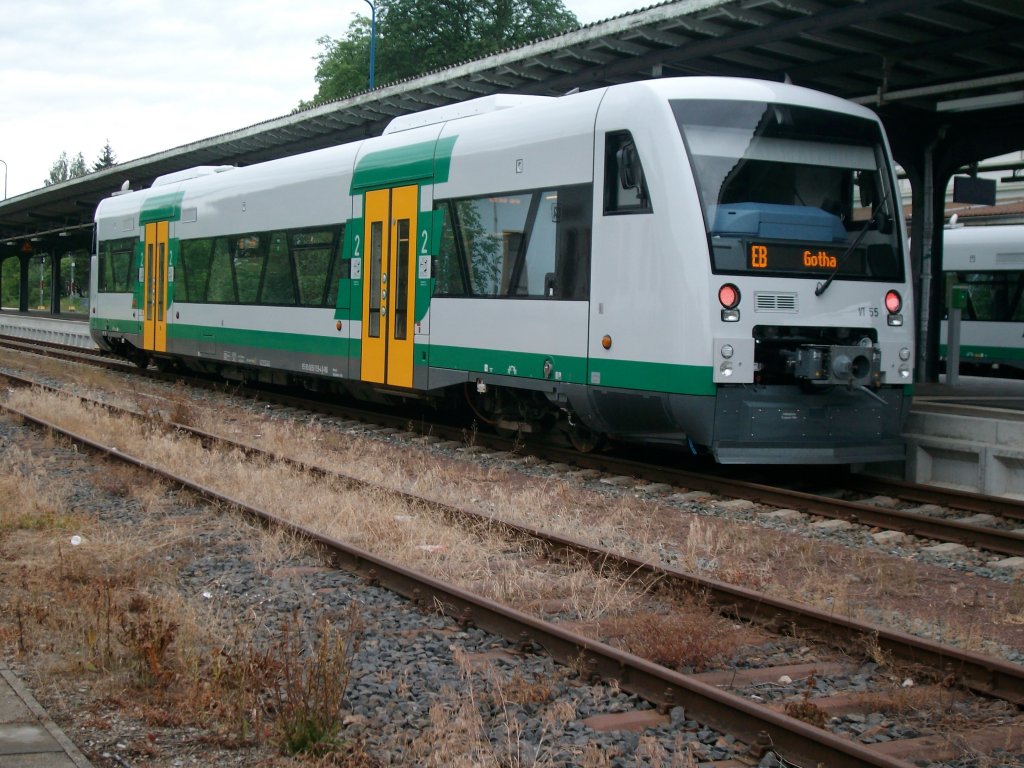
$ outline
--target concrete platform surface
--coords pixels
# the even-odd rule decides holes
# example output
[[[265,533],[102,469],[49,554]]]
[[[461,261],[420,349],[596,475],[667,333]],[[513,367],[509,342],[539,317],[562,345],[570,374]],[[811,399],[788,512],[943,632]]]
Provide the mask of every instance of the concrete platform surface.
[[[86,758],[51,719],[18,678],[4,662],[0,660],[0,768],[93,768]]]
[[[961,376],[955,385],[947,384],[943,375],[938,383],[916,384],[910,415],[903,429],[908,448],[903,478],[915,482],[1013,498],[1024,498],[1024,380]]]

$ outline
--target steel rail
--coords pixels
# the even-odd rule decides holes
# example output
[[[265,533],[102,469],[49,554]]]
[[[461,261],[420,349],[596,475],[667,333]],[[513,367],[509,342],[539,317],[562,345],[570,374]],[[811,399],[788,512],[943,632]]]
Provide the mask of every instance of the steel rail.
[[[880,768],[911,768],[912,764],[876,752],[864,746],[607,645],[585,637],[379,557],[367,551],[323,535],[184,478],[50,422],[4,404],[1,408],[43,429],[60,434],[90,450],[147,471],[208,500],[238,510],[266,526],[287,530],[311,543],[330,563],[364,575],[369,581],[408,597],[423,610],[436,610],[466,625],[476,626],[524,646],[527,640],[538,645],[555,659],[567,665],[577,665],[585,674],[619,682],[620,687],[658,704],[667,706],[684,705],[693,718],[711,727],[733,735],[750,745],[768,745],[787,760],[808,765],[824,764],[834,768],[873,766]]]
[[[1018,499],[974,493],[953,488],[939,488],[888,478],[849,474],[843,480],[850,488],[874,494],[887,495],[921,503],[931,503],[974,513],[986,513],[1012,520],[1024,521],[1024,502]]]
[[[245,455],[262,457],[344,482],[351,487],[378,489],[408,503],[427,505],[460,523],[494,526],[523,539],[541,543],[551,552],[583,559],[596,570],[614,568],[621,574],[643,578],[652,583],[681,588],[710,599],[722,613],[779,630],[788,626],[815,633],[826,644],[836,645],[842,640],[878,643],[879,647],[904,663],[923,665],[946,676],[952,674],[964,685],[972,690],[1024,705],[1024,667],[992,657],[947,646],[902,632],[826,612],[816,608],[664,565],[631,557],[600,546],[591,545],[442,500],[392,488],[382,487],[340,471],[316,466],[187,425],[169,423],[168,427],[195,437],[205,446],[218,443],[242,450]],[[71,396],[110,409],[116,406],[76,395]],[[57,388],[42,385],[51,391],[62,392]]]
[[[664,467],[654,467],[634,461],[583,454],[574,459],[578,465],[621,474],[634,474],[650,480],[670,483],[692,489],[735,498],[741,498],[772,506],[795,509],[806,513],[904,532],[925,538],[959,543],[1007,555],[1024,556],[1024,534],[951,520],[946,520],[908,511],[888,509],[860,502],[835,499],[801,491],[791,490],[759,483]],[[547,455],[558,455],[565,459],[565,452],[556,451]]]
[[[1024,535],[959,521],[941,519],[906,511],[887,509],[861,502],[840,500],[811,493],[668,467],[660,467],[605,455],[579,453],[547,445],[531,446],[534,453],[579,465],[621,474],[627,473],[654,481],[668,482],[698,490],[753,500],[775,506],[794,508],[807,513],[869,525],[874,525],[941,541],[950,541],[1007,555],[1024,556]],[[932,503],[973,512],[994,514],[1011,520],[1024,520],[1024,501],[971,493],[956,489],[943,489],[884,478],[868,478],[848,475],[850,485],[863,490],[870,481],[873,490],[924,503]],[[53,353],[69,353],[66,358],[146,375],[157,380],[178,380],[182,375],[140,369],[130,363],[58,344],[0,336],[0,342],[31,352],[30,344],[41,344]],[[338,406],[274,392],[269,398],[320,412],[337,412]],[[408,424],[408,417],[372,412],[373,418],[392,424]],[[506,438],[479,435],[480,440],[499,448],[507,448],[511,443]],[[460,430],[432,424],[432,429],[453,435]],[[209,387],[208,380],[198,379],[194,382]],[[256,390],[261,397],[268,398],[268,392]],[[367,411],[358,411],[357,415],[366,418]],[[340,409],[347,415],[353,409]]]

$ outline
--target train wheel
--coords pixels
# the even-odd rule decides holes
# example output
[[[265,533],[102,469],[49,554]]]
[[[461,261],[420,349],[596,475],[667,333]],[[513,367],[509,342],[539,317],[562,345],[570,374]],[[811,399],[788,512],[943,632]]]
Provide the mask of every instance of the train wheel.
[[[573,447],[578,451],[582,453],[590,453],[599,449],[605,445],[605,436],[594,432],[580,423],[570,423],[567,432],[570,441]]]

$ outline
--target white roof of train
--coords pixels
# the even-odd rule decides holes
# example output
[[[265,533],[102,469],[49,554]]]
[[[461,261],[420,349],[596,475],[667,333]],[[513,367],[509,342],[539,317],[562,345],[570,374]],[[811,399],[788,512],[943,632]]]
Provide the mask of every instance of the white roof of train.
[[[945,229],[943,244],[943,266],[945,270],[997,270],[1024,269],[1024,225],[980,225],[978,226],[963,226]]]

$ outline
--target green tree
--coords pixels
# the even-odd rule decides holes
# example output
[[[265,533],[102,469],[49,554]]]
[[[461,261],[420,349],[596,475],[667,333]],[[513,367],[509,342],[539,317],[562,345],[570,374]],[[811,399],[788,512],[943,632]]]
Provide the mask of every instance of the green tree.
[[[116,164],[116,157],[108,139],[92,167],[91,171],[98,171],[112,166]]]
[[[52,165],[50,169],[48,178],[44,180],[44,186],[49,186],[87,175],[90,172],[80,151],[74,158],[69,160],[66,151],[62,151],[60,155]]]
[[[563,7],[562,0],[377,0],[376,81],[380,84],[398,81],[577,28],[579,23],[575,15]],[[323,50],[316,56],[318,92],[305,106],[320,104],[366,90],[368,86],[370,19],[364,16],[356,16],[345,35],[338,40],[325,35],[317,41]]]

